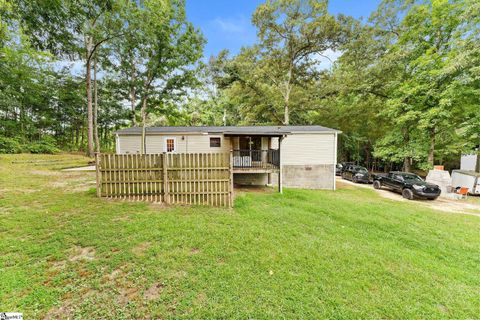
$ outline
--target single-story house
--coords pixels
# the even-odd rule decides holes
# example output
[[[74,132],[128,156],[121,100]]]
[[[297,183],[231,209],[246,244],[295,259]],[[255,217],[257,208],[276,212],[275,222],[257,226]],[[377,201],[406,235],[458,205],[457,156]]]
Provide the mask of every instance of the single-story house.
[[[318,189],[335,189],[335,172],[337,153],[337,137],[340,131],[316,125],[310,126],[176,126],[150,127],[146,128],[144,146],[146,154],[154,154],[166,152],[179,153],[200,153],[233,152],[233,175],[234,183],[240,185],[278,185],[280,180],[282,186]],[[142,135],[142,127],[133,127],[116,131],[116,154],[133,154],[141,152]]]

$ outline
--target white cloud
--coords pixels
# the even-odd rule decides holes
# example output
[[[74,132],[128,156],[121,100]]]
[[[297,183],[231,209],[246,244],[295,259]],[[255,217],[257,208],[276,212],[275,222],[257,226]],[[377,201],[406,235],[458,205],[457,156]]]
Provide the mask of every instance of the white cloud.
[[[213,26],[219,28],[222,32],[226,33],[235,34],[243,34],[247,32],[249,24],[249,22],[245,17],[241,16],[237,18],[217,18],[213,20],[211,22]]]

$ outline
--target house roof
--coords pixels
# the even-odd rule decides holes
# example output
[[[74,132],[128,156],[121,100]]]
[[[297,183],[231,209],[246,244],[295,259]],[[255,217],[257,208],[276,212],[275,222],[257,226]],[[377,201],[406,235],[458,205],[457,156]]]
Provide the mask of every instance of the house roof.
[[[146,127],[146,134],[170,134],[174,133],[181,134],[193,134],[198,133],[202,134],[217,133],[227,135],[267,135],[276,136],[287,135],[293,133],[341,133],[341,131],[316,125],[309,125],[305,126],[173,126],[151,127]],[[142,131],[142,127],[131,127],[116,131],[115,133],[119,135],[139,135]]]

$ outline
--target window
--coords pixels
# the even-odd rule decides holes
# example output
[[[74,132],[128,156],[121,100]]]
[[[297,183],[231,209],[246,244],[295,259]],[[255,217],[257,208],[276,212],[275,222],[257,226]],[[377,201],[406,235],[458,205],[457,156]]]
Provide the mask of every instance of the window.
[[[210,147],[221,147],[221,138],[219,137],[211,137],[210,140]]]
[[[165,151],[168,152],[175,152],[175,138],[165,138]]]

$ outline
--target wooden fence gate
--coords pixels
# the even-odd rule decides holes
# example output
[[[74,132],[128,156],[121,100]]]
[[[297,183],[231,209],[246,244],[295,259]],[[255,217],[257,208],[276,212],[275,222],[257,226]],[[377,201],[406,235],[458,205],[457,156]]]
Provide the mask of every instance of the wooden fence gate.
[[[233,203],[233,172],[231,154],[227,153],[182,153],[178,154],[165,153],[161,154],[148,154],[144,155],[136,154],[96,154],[97,196],[101,197],[159,202],[170,204],[193,204],[231,207]]]

